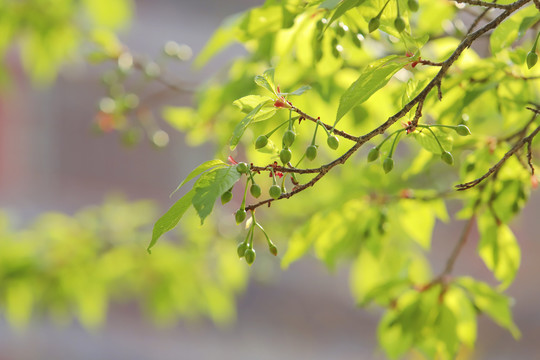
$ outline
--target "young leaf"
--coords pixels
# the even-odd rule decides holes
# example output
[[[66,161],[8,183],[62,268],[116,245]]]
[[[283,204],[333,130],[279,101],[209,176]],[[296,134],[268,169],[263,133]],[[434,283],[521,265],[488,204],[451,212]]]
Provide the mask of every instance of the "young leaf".
[[[247,115],[244,117],[240,123],[238,123],[233,132],[230,142],[230,150],[234,150],[238,144],[242,136],[249,125],[254,121],[255,117],[262,108],[263,104],[259,104]]]
[[[192,200],[196,192],[192,189],[176,202],[162,217],[158,219],[154,225],[153,229],[152,238],[147,250],[151,254],[151,249],[156,243],[159,238],[166,232],[172,229],[177,225],[179,221],[186,211],[192,204]]]
[[[281,93],[279,94],[285,96],[288,95],[300,95],[307,91],[311,89],[311,87],[307,85],[303,85],[305,86],[302,86],[296,90],[292,92],[288,93]]]
[[[516,339],[520,337],[521,335],[519,330],[513,321],[510,309],[511,303],[511,299],[496,291],[487,284],[479,281],[477,281],[470,277],[461,277],[455,282],[469,292],[476,307],[489,316],[499,325],[509,330]]]
[[[264,75],[257,75],[254,80],[256,84],[266,89],[272,93],[276,96],[278,96],[278,95],[275,89],[274,78],[274,69],[272,68],[267,70],[262,74]]]
[[[435,154],[441,154],[442,152],[438,142],[433,135],[429,130],[424,128],[425,129],[420,129],[412,133],[416,141],[425,149]],[[431,127],[431,129],[436,136],[442,146],[446,151],[451,151],[453,143],[453,138],[447,133],[436,127]]]
[[[478,225],[481,236],[478,248],[479,253],[488,268],[493,271],[496,278],[503,283],[499,286],[503,289],[508,287],[512,282],[519,268],[521,256],[520,248],[512,232],[508,226],[504,224],[497,224],[491,215],[486,213],[478,219]]]
[[[409,60],[409,58],[395,55],[391,55],[373,63],[364,68],[357,80],[346,90],[341,97],[336,117],[336,123],[353,108],[368,100],[374,93],[386,85],[392,76],[404,66]]]
[[[233,105],[239,108],[243,113],[249,113],[260,104],[266,104],[271,102],[272,100],[269,96],[252,95],[248,95],[234,101]]]
[[[204,172],[214,167],[219,166],[227,166],[227,164],[221,160],[217,159],[215,159],[203,163],[193,170],[191,172],[178,186],[170,195],[171,196],[178,191],[181,187],[192,179]]]
[[[233,165],[212,170],[202,175],[195,184],[193,190],[195,194],[192,199],[192,203],[198,214],[202,224],[207,216],[211,213],[215,202],[225,192],[229,189],[240,179],[241,175]]]

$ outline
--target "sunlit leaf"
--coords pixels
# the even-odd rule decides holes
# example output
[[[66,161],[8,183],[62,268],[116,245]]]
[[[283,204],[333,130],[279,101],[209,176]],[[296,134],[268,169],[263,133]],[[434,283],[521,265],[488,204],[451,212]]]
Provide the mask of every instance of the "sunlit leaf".
[[[481,311],[485,313],[495,321],[499,325],[509,330],[515,338],[519,338],[521,335],[519,330],[513,321],[510,309],[512,302],[508,297],[496,291],[487,284],[473,279],[469,277],[463,277],[458,279],[456,283],[458,284],[468,291],[472,297],[475,306]]]
[[[152,239],[147,249],[148,252],[150,252],[152,247],[156,244],[157,240],[166,232],[174,228],[178,223],[184,214],[187,210],[192,204],[193,197],[195,196],[195,191],[196,190],[192,189],[181,198],[160,218],[155,223],[153,228]]]
[[[231,188],[240,178],[241,174],[237,171],[235,166],[227,166],[229,167],[214,169],[205,173],[198,179],[193,188],[194,193],[192,200],[193,205],[199,216],[202,224],[207,216],[211,213],[216,200],[225,192]]]
[[[357,80],[346,90],[341,97],[336,117],[336,123],[354,107],[359,105],[367,100],[377,91],[387,84],[391,77],[409,61],[409,58],[395,55],[391,55],[382,59],[378,60],[364,68]]]
[[[217,159],[213,159],[215,160],[210,160],[205,162],[190,172],[190,173],[178,186],[171,194],[170,196],[171,196],[175,193],[185,184],[197,176],[206,171],[217,166],[227,166],[227,164],[221,160]]]

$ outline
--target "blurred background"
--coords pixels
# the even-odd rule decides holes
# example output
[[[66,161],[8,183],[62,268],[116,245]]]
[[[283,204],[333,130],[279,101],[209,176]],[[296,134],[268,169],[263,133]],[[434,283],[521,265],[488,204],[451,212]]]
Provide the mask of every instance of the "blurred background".
[[[284,272],[279,270],[279,261],[255,264],[251,283],[238,298],[235,320],[218,325],[206,319],[176,320],[157,324],[129,300],[110,305],[105,323],[92,329],[73,319],[59,323],[37,313],[25,326],[15,326],[3,314],[0,318],[0,360],[75,359],[234,359],[239,358],[272,359],[380,359],[385,358],[377,348],[376,329],[381,310],[356,308],[348,286],[348,273],[346,267],[330,274],[319,262],[303,260]],[[43,212],[61,212],[71,215],[85,207],[102,204],[110,194],[120,194],[128,201],[148,199],[158,203],[161,211],[171,204],[169,194],[195,165],[212,157],[213,149],[207,146],[195,149],[186,145],[184,136],[161,122],[160,126],[168,135],[169,145],[158,150],[147,141],[132,148],[125,148],[116,133],[97,135],[91,128],[98,112],[98,102],[107,92],[100,79],[106,65],[92,66],[81,63],[65,67],[52,87],[36,88],[22,70],[17,54],[14,50],[8,56],[7,67],[13,81],[0,96],[0,204],[15,227],[24,227]],[[132,52],[154,58],[159,56],[165,43],[171,40],[188,45],[196,55],[225,17],[262,2],[253,0],[136,0],[131,26],[119,36]],[[540,359],[538,335],[540,328],[540,292],[536,276],[540,271],[537,215],[540,208],[539,196],[536,192],[522,215],[512,224],[523,251],[521,271],[507,293],[515,299],[514,318],[523,335],[521,340],[515,341],[511,334],[480,316],[477,350],[464,358],[479,359]],[[189,62],[171,65],[167,70],[169,80],[193,89],[243,50],[239,47],[232,47],[214,59],[203,70],[194,70]],[[461,227],[458,221],[437,225],[431,261],[435,270],[441,269]],[[491,280],[491,275],[475,254],[476,240],[474,236],[456,264],[456,272]],[[164,90],[154,105],[191,105],[191,94]],[[136,249],[144,253],[144,244]]]

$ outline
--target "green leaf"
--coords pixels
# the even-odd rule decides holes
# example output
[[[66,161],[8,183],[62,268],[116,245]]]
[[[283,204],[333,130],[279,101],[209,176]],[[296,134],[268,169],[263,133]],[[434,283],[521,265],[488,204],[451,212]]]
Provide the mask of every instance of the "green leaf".
[[[470,277],[461,277],[455,282],[469,292],[476,307],[489,316],[499,325],[509,330],[517,340],[521,335],[519,330],[513,321],[510,309],[511,303],[511,299],[502,294],[499,293],[487,284],[479,281],[477,281]]]
[[[288,93],[281,93],[279,94],[285,96],[288,95],[300,95],[307,91],[311,89],[311,87],[307,85],[303,85],[305,86],[302,86],[296,90],[292,92]]]
[[[233,150],[235,149],[244,133],[247,128],[254,120],[256,116],[262,108],[263,104],[259,104],[248,114],[244,117],[240,123],[238,123],[233,132],[233,134],[230,140],[230,149]]]
[[[425,149],[433,153],[437,154],[441,154],[441,149],[437,141],[433,135],[429,130],[424,128],[421,128],[412,133],[412,134],[416,141]],[[431,129],[436,136],[443,148],[447,151],[452,151],[453,139],[450,135],[440,128],[436,127],[431,127]]]
[[[239,30],[238,27],[242,18],[240,14],[235,14],[225,20],[212,36],[210,40],[206,44],[194,61],[195,66],[199,68],[203,66],[214,56],[232,43],[236,38]]]
[[[481,236],[478,247],[478,251],[487,266],[501,283],[500,288],[503,289],[508,287],[512,282],[519,268],[521,257],[520,248],[514,235],[509,227],[505,224],[498,225],[490,213],[484,213],[478,220],[479,231]]]
[[[217,159],[207,161],[200,165],[198,167],[191,171],[191,172],[178,186],[170,195],[171,196],[175,193],[185,184],[197,176],[206,171],[214,167],[219,166],[227,166],[227,164],[221,160]]]
[[[333,14],[331,18],[328,22],[324,30],[326,30],[330,25],[344,14],[351,9],[360,5],[366,1],[364,0],[343,0],[338,6]]]
[[[516,39],[518,37],[521,26],[525,18],[538,15],[538,10],[533,6],[528,6],[515,13],[498,26],[493,32],[490,37],[491,52],[495,55],[502,50],[508,48]]]
[[[278,96],[278,95],[275,89],[274,78],[274,69],[272,68],[267,70],[262,74],[264,75],[257,75],[254,80],[256,84],[264,88],[272,93],[276,96]]]
[[[192,203],[198,214],[201,220],[201,224],[203,224],[205,219],[211,212],[215,202],[223,193],[227,191],[240,179],[241,175],[237,170],[235,166],[227,166],[229,167],[214,169],[205,173],[198,179],[194,186],[195,195],[193,196]]]
[[[156,243],[159,238],[166,232],[174,228],[178,223],[186,211],[192,204],[192,200],[196,192],[192,189],[181,198],[160,218],[155,223],[153,228],[152,239],[147,249],[148,252],[151,253],[151,249]]]
[[[331,10],[338,6],[341,0],[326,0],[322,2],[319,7],[322,8],[329,10]]]
[[[518,34],[518,39],[521,39],[523,36],[531,26],[539,21],[540,21],[540,14],[537,14],[537,15],[524,18],[521,23],[519,27]]]
[[[281,267],[284,269],[288,268],[291,264],[299,259],[307,253],[307,252],[312,246],[321,228],[321,224],[324,224],[322,214],[316,214],[299,229],[294,232],[288,244],[288,247],[281,261]]]
[[[242,112],[247,113],[251,112],[255,108],[260,104],[265,104],[273,100],[269,96],[252,95],[248,95],[234,101],[233,105],[239,108]]]
[[[467,296],[463,289],[453,285],[447,289],[444,295],[444,303],[453,313],[457,321],[456,329],[459,340],[469,347],[473,348],[476,340],[477,332],[477,316],[472,301]]]
[[[406,200],[399,202],[399,222],[405,233],[409,235],[414,240],[425,249],[429,249],[431,244],[431,239],[435,222],[435,215],[433,205],[429,202]],[[411,221],[411,219],[423,219],[420,221]]]
[[[373,63],[364,68],[357,80],[346,90],[341,97],[336,117],[336,123],[353,108],[361,104],[367,100],[377,91],[386,85],[392,76],[404,66],[409,60],[407,57],[391,55]]]

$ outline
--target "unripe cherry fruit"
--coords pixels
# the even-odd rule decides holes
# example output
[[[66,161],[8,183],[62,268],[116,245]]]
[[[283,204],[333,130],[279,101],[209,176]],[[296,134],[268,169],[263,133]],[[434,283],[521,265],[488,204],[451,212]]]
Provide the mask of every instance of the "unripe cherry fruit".
[[[327,143],[330,148],[334,150],[336,150],[339,146],[339,140],[336,136],[332,135],[327,138]]]
[[[242,174],[243,174],[247,173],[249,169],[247,164],[245,162],[241,162],[236,165],[236,167],[237,171]]]
[[[256,256],[256,254],[255,250],[251,248],[247,248],[244,254],[245,259],[247,264],[251,265],[254,261]]]
[[[269,250],[272,255],[277,256],[278,251],[277,247],[273,244],[270,244],[269,246]]]
[[[250,192],[252,196],[256,198],[260,197],[261,193],[261,187],[257,184],[252,184],[250,188]]]
[[[289,147],[293,144],[296,135],[294,131],[290,130],[286,130],[283,136],[283,143],[285,147]]]
[[[419,5],[418,0],[408,0],[408,6],[410,10],[414,12],[418,11],[419,7]]]
[[[368,154],[367,159],[368,162],[372,162],[376,160],[379,156],[380,153],[378,148],[376,147],[375,147],[371,149]]]
[[[388,172],[392,171],[394,165],[394,161],[392,158],[388,157],[383,161],[383,169],[385,173],[390,173]]]
[[[370,20],[368,25],[368,29],[370,33],[378,29],[380,25],[380,21],[378,17],[375,17]]]
[[[264,135],[261,135],[256,139],[255,144],[255,148],[258,149],[264,148],[267,145],[268,141],[268,137]]]
[[[225,204],[232,200],[233,194],[231,190],[227,191],[221,195],[221,202],[223,206]]]
[[[244,257],[245,253],[247,249],[247,243],[245,242],[243,242],[239,244],[237,248],[237,253],[239,257],[240,258]]]
[[[277,200],[281,195],[282,193],[280,186],[276,185],[272,185],[269,189],[269,193],[272,198]]]
[[[315,145],[311,145],[307,147],[306,152],[306,157],[311,161],[312,161],[316,158],[317,154],[317,146]]]
[[[441,157],[442,160],[449,165],[453,165],[454,161],[454,159],[451,153],[447,151],[443,151],[445,152],[442,152]]]
[[[461,124],[455,128],[456,133],[457,133],[461,136],[466,136],[471,135],[470,129],[465,125]]]
[[[245,210],[246,209],[239,209],[235,214],[235,219],[237,224],[238,224],[242,223],[245,219],[247,214]]]
[[[538,60],[538,55],[535,53],[537,52],[529,51],[527,55],[526,61],[528,69],[531,69],[536,64]]]
[[[290,149],[286,148],[284,149],[282,149],[280,153],[280,158],[283,164],[287,164],[291,159],[292,157],[292,153]]]
[[[401,33],[405,29],[406,25],[404,19],[401,17],[397,17],[394,22],[394,27],[395,27],[397,31]]]

